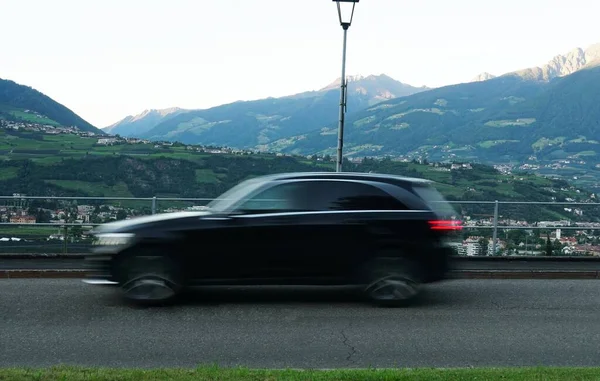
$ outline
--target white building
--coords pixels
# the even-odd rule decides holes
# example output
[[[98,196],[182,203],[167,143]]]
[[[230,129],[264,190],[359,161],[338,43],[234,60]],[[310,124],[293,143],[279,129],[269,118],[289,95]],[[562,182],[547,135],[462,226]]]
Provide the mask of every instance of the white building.
[[[117,139],[115,138],[100,138],[99,140],[98,138],[97,144],[104,145],[108,145],[113,144],[117,142]]]
[[[481,255],[482,249],[482,248],[479,242],[480,238],[478,237],[469,237],[464,241],[464,245],[466,248],[466,255],[469,256],[477,256]]]

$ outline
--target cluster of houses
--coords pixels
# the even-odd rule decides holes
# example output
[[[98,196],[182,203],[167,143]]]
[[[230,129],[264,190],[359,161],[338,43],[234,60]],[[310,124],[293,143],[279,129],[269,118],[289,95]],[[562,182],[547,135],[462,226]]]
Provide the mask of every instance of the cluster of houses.
[[[0,120],[0,128],[19,131],[37,132],[52,135],[68,134],[77,135],[83,137],[93,137],[97,135],[95,132],[80,131],[76,126],[65,127],[18,121],[14,121]]]
[[[574,157],[570,159],[565,159],[557,160],[554,162],[542,165],[533,163],[525,163],[518,166],[509,164],[494,165],[494,167],[502,173],[506,174],[510,174],[516,168],[522,171],[535,171],[539,170],[543,168],[554,170],[559,170],[564,169],[574,164],[585,165],[586,161]],[[537,161],[536,157],[533,156],[528,159],[531,161]],[[600,169],[600,164],[596,166]]]
[[[495,253],[492,239],[479,236],[470,236],[459,242],[455,242],[451,243],[457,254],[463,256],[481,256],[506,255],[545,255],[545,246],[538,243],[517,242],[516,247],[511,250],[507,249],[507,242],[500,239],[496,240]],[[556,229],[549,237],[551,242],[556,242],[560,243],[560,255],[569,256],[600,256],[600,245],[596,245],[589,243],[582,243],[582,241],[592,239],[598,237],[591,237],[587,232],[583,231],[576,232],[576,236],[572,237],[561,237],[560,229]]]
[[[593,236],[585,230],[575,231],[574,236],[569,237],[563,236],[561,229],[555,229],[550,235],[550,240],[559,242],[561,246],[561,254],[567,256],[572,255],[581,256],[585,255],[600,256],[600,246],[589,243],[582,243],[586,241],[598,240],[598,237]],[[595,224],[596,227],[600,228],[600,224]]]
[[[244,150],[225,147],[218,147],[195,145],[188,145],[166,141],[151,141],[147,139],[143,139],[131,137],[111,136],[105,136],[98,138],[96,144],[100,146],[110,146],[126,144],[145,144],[157,149],[169,148],[176,145],[181,146],[188,151],[215,154],[229,154],[248,155],[264,153],[256,150]],[[291,156],[293,155],[276,153],[275,156]]]
[[[50,219],[44,222],[58,225],[68,223],[77,223],[82,224],[93,223],[96,221],[106,222],[117,219],[120,211],[126,214],[130,213],[124,209],[110,205],[103,205],[100,207],[89,205],[79,205],[71,209],[67,208],[49,209],[39,209],[37,213],[45,213]],[[0,207],[0,222],[6,223],[23,224],[35,224],[43,221],[38,221],[38,217],[31,214],[30,208],[10,205],[4,205]]]
[[[453,242],[450,244],[455,250],[458,255],[463,256],[494,256],[494,249],[493,240],[491,239],[478,236],[471,236],[460,242]],[[497,240],[496,249],[496,254],[500,253],[505,248],[506,244],[505,241]]]

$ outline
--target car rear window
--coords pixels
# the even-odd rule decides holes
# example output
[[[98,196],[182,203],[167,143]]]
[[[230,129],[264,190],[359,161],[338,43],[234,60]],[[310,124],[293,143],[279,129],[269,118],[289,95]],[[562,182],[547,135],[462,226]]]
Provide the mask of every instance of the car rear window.
[[[433,186],[429,185],[413,185],[412,188],[415,194],[420,197],[433,212],[441,216],[446,217],[452,217],[457,215],[456,210],[452,206]]]
[[[404,204],[386,192],[370,184],[356,181],[322,181],[314,181],[306,182],[309,186],[307,190],[309,210],[404,210],[408,209]]]

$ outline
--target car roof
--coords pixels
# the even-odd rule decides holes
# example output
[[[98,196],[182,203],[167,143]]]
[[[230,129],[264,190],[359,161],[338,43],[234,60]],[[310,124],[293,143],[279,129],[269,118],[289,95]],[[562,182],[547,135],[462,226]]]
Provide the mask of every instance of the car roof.
[[[426,179],[407,177],[396,175],[373,173],[347,172],[295,172],[293,173],[284,173],[264,176],[256,178],[254,180],[271,181],[293,180],[310,179],[334,179],[353,180],[376,181],[389,183],[391,182],[395,183],[399,182],[410,183],[428,184],[433,182]]]

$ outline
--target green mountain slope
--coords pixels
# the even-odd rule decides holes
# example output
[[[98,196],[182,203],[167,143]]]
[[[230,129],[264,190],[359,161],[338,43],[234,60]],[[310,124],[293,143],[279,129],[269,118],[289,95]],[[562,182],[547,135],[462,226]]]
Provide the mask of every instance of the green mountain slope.
[[[0,130],[0,195],[11,195],[16,192],[39,196],[188,197],[213,198],[246,178],[274,173],[301,171],[333,171],[334,163],[326,159],[278,156],[274,154],[248,154],[212,153],[194,150],[182,144],[164,145],[123,143],[110,146],[98,145],[97,139],[72,135],[59,136],[35,132]],[[490,167],[479,165],[453,170],[448,166],[437,166],[417,163],[367,159],[361,163],[345,162],[345,171],[389,173],[430,179],[437,182],[438,189],[452,200],[563,201],[569,198],[579,201],[590,201],[590,192],[577,188],[562,180],[553,180],[530,174],[502,174]],[[515,206],[510,212],[512,217],[532,220],[566,218],[579,218],[561,207]],[[464,205],[462,209],[469,213],[490,215],[491,205]],[[600,217],[600,210],[591,215]],[[591,217],[587,208],[585,218]]]
[[[338,85],[334,83],[320,90],[281,98],[271,98],[255,101],[237,102],[204,110],[198,110],[182,113],[161,123],[146,133],[139,136],[156,140],[179,141],[190,144],[199,144],[245,148],[260,146],[279,139],[304,133],[316,128],[324,127],[338,119],[339,94]],[[349,82],[348,111],[358,111],[383,100],[415,93],[425,90],[400,83],[385,75],[353,78]]]
[[[84,131],[100,133],[101,131],[77,115],[71,110],[38,91],[30,87],[18,84],[9,80],[0,79],[0,118],[13,121],[19,121],[53,125],[58,125],[67,127],[74,126]]]
[[[536,155],[538,160],[565,159],[573,155],[585,155],[594,163],[598,162],[600,129],[600,67],[591,67],[548,82],[527,80],[517,75],[508,75],[481,82],[468,83],[436,89],[389,101],[348,116],[345,134],[346,153],[350,156],[407,155],[424,155],[436,160],[459,158],[492,162],[525,161],[532,155]],[[268,148],[303,154],[319,152],[333,154],[335,148],[337,130],[334,123],[325,128],[292,138],[284,139],[271,143]]]

